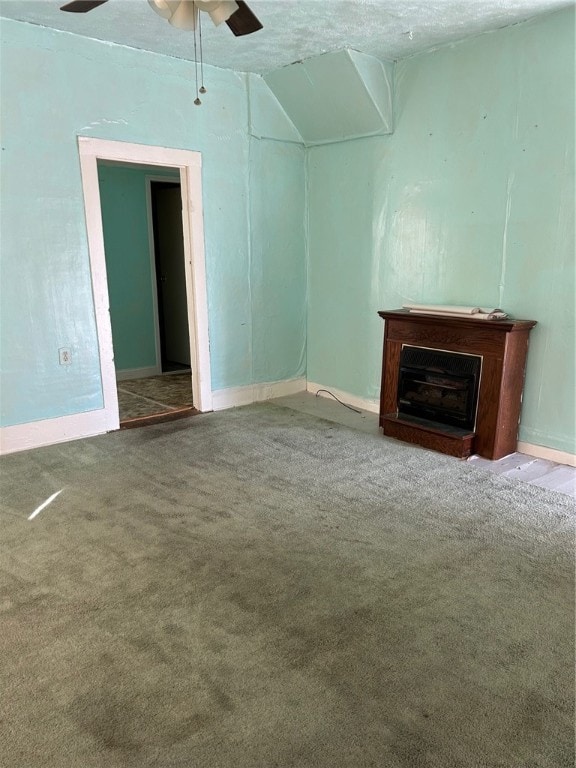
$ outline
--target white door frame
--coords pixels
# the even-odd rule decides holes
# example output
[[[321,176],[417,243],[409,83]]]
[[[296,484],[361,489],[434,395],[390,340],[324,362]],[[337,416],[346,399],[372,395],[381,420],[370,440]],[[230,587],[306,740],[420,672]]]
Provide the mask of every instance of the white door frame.
[[[97,161],[103,160],[144,165],[162,166],[179,169],[183,205],[182,209],[186,281],[190,336],[193,400],[195,408],[203,412],[212,410],[211,378],[203,220],[201,172],[201,156],[199,152],[78,136],[78,140],[93,292],[98,339],[106,425],[107,430],[119,429],[119,417],[107,280]]]

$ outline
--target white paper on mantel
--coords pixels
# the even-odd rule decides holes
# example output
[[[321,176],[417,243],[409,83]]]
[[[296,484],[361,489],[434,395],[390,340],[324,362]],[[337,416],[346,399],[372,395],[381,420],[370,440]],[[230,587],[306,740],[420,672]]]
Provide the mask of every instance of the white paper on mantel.
[[[478,307],[446,305],[411,304],[403,304],[403,308],[411,310],[426,311],[428,310],[438,312],[460,314],[468,314],[472,315],[483,312],[485,311]]]
[[[403,304],[403,308],[415,314],[428,314],[446,316],[473,317],[479,319],[503,319],[507,318],[507,314],[500,309],[488,310],[488,311],[478,307],[448,305],[404,304]]]

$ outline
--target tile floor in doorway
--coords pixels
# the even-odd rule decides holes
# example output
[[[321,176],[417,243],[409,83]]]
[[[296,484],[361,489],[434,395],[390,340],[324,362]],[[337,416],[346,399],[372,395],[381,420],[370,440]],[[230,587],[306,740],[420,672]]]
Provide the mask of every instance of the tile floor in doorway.
[[[144,378],[117,381],[117,386],[121,424],[126,421],[164,413],[170,413],[185,408],[190,408],[193,404],[191,375],[189,371],[182,373],[174,373]]]

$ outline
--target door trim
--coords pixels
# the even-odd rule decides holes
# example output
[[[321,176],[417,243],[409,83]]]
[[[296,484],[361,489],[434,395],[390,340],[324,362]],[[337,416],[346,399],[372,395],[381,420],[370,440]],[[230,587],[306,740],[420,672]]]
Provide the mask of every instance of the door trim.
[[[100,364],[107,430],[119,429],[119,417],[109,304],[100,198],[98,181],[97,160],[105,160],[145,165],[162,166],[179,169],[183,205],[182,210],[186,283],[191,352],[193,401],[198,411],[212,411],[212,401],[207,292],[204,243],[201,167],[201,154],[195,151],[175,149],[79,136],[78,141],[94,302],[100,357]]]

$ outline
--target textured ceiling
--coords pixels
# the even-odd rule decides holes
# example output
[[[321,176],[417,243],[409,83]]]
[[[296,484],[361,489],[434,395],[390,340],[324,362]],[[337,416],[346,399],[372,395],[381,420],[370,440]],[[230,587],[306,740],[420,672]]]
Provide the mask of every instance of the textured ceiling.
[[[265,73],[286,65],[324,52],[350,48],[384,59],[394,60],[487,31],[524,21],[537,15],[573,5],[572,0],[250,0],[249,5],[264,25],[264,30],[242,38],[235,38],[225,24],[215,28],[207,15],[203,14],[204,62],[229,69]],[[71,14],[58,11],[64,0],[0,0],[0,15],[85,36],[191,60],[194,50],[192,33],[174,28],[152,11],[146,0],[112,0],[87,14]]]

